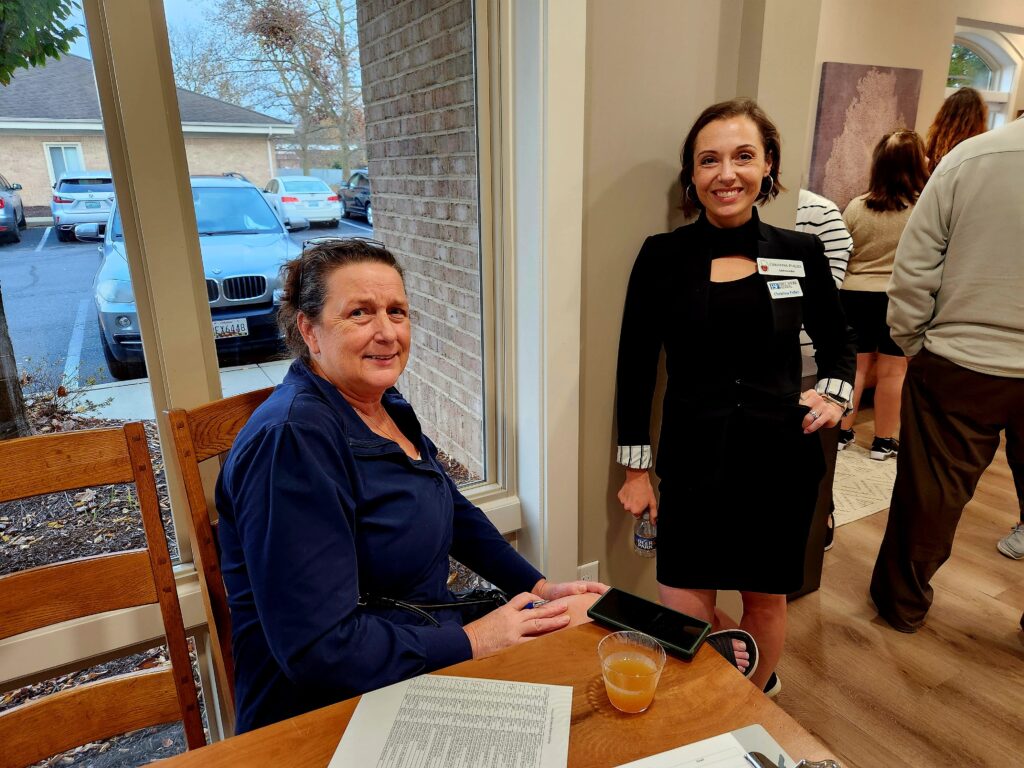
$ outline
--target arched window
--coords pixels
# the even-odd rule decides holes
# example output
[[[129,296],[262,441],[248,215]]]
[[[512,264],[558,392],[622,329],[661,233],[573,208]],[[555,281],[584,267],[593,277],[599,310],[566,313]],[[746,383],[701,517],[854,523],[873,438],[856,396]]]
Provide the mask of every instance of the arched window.
[[[1017,90],[1024,57],[1024,30],[1016,30],[969,26],[961,24],[957,26],[951,52],[946,88],[947,96],[959,87],[973,87],[981,92],[989,111],[989,127],[993,128],[1013,119],[1012,108],[1013,95]]]

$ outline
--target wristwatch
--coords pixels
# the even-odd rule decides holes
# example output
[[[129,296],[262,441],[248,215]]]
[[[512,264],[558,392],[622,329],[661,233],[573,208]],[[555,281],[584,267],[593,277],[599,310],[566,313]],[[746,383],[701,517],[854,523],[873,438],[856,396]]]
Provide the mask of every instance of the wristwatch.
[[[843,415],[844,417],[853,411],[852,403],[849,401],[828,393],[820,393],[822,398],[838,406],[843,409]]]

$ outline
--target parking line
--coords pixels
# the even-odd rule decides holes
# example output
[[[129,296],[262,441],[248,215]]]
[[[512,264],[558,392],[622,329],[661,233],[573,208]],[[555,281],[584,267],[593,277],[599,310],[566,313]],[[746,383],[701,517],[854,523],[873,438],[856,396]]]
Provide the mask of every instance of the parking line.
[[[34,248],[35,252],[39,252],[43,247],[48,236],[52,228],[51,226],[48,226],[45,231],[39,243],[35,249]]]
[[[370,227],[365,226],[349,221],[344,221],[345,225],[366,231],[372,234],[374,233],[374,229]]]
[[[81,353],[84,337],[84,332],[89,304],[88,298],[81,300],[79,306],[68,349],[62,380],[65,386],[78,386]]]

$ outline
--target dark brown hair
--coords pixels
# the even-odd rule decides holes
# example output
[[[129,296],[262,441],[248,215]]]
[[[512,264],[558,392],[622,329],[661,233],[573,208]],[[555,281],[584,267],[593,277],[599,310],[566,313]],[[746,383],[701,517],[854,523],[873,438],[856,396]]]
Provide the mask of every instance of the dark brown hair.
[[[364,238],[348,238],[328,239],[308,244],[300,256],[285,263],[281,269],[281,279],[283,291],[277,317],[278,324],[285,338],[286,344],[293,356],[309,362],[309,351],[298,327],[298,313],[303,313],[312,323],[319,320],[327,297],[329,276],[336,270],[350,264],[371,262],[383,264],[395,269],[404,282],[403,270],[393,255],[382,243]]]
[[[923,142],[915,131],[899,130],[887,134],[880,139],[873,152],[868,192],[865,203],[868,208],[875,211],[893,211],[902,210],[915,203],[928,178]]]
[[[926,151],[929,174],[933,171],[943,157],[958,144],[968,138],[986,131],[988,112],[987,107],[979,92],[973,88],[964,87],[958,89],[945,100],[936,115],[928,131]]]
[[[769,192],[758,194],[757,203],[764,203],[774,198],[785,189],[780,182],[781,154],[781,139],[776,126],[754,100],[747,98],[738,98],[715,104],[705,109],[694,123],[686,137],[681,153],[681,170],[679,178],[683,193],[681,208],[686,215],[690,216],[705,208],[696,195],[691,196],[686,192],[693,180],[695,143],[698,135],[702,129],[712,122],[741,116],[749,117],[758,129],[764,148],[766,158],[771,161],[770,177],[773,183]]]

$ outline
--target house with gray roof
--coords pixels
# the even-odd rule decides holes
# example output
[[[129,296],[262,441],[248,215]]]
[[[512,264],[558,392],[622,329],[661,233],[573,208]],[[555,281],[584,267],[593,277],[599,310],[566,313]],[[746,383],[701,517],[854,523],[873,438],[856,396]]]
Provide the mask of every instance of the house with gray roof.
[[[17,70],[7,87],[0,86],[0,173],[23,186],[22,196],[26,205],[48,205],[53,184],[64,170],[109,169],[99,101],[91,60],[69,54],[28,70]],[[177,96],[190,172],[199,174],[240,173],[261,188],[275,173],[275,137],[294,135],[291,123],[178,87]]]

